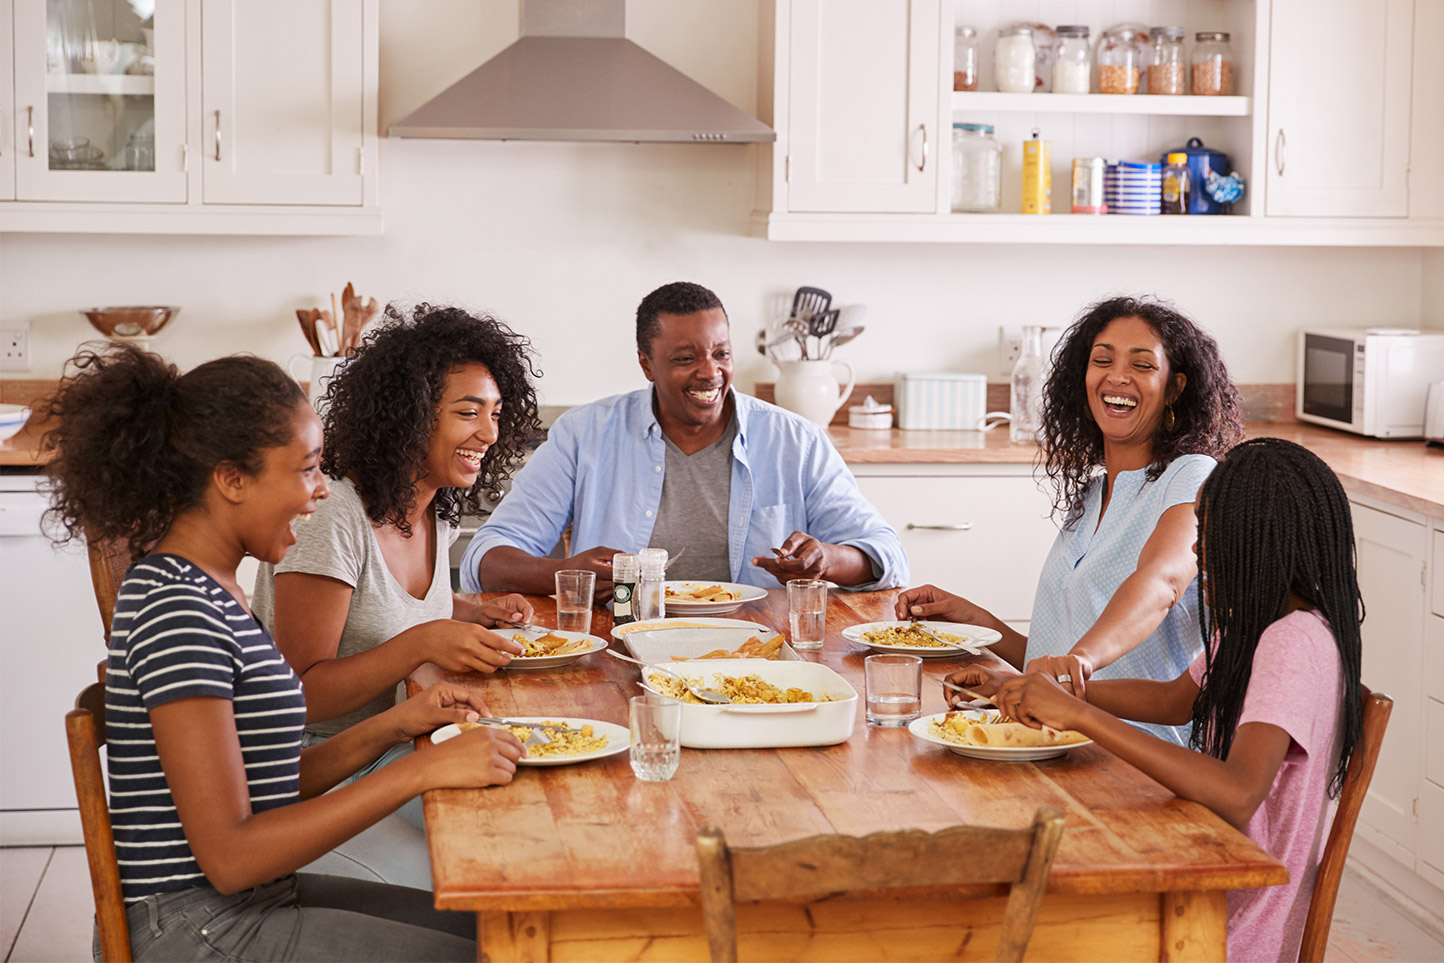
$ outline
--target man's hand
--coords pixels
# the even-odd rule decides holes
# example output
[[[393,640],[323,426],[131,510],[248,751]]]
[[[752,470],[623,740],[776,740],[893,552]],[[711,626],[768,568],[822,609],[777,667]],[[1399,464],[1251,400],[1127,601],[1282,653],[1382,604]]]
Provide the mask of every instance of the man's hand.
[[[566,559],[559,565],[558,570],[581,570],[592,571],[596,573],[594,602],[602,602],[611,597],[613,583],[613,569],[612,562],[613,556],[622,550],[599,546],[578,553]]]
[[[875,579],[872,561],[864,552],[852,546],[827,543],[800,531],[794,531],[775,549],[773,556],[760,556],[752,559],[752,564],[770,573],[781,583],[796,579],[825,579],[844,586],[860,585]]]

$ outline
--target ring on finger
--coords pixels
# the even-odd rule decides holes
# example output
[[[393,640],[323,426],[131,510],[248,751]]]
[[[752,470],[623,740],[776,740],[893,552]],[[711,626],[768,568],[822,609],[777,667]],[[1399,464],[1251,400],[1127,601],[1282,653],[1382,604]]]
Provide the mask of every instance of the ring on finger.
[[[1071,674],[1067,673],[1063,673],[1056,676],[1057,681],[1062,684],[1072,684],[1072,679]]]

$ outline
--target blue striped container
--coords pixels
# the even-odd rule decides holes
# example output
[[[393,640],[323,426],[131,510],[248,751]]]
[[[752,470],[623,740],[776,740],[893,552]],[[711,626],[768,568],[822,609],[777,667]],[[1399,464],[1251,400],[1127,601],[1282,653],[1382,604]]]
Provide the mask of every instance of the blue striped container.
[[[977,430],[986,410],[987,378],[982,374],[960,373],[930,373],[926,374],[899,374],[895,381],[894,406],[897,412],[898,428],[910,430]]]

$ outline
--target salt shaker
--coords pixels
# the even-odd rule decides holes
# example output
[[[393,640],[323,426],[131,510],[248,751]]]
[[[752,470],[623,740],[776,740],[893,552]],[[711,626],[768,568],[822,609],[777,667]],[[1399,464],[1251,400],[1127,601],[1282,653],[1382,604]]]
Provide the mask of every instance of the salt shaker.
[[[665,618],[665,569],[668,557],[667,550],[659,548],[647,548],[638,553],[639,563],[639,576],[632,610],[637,621],[648,621]]]

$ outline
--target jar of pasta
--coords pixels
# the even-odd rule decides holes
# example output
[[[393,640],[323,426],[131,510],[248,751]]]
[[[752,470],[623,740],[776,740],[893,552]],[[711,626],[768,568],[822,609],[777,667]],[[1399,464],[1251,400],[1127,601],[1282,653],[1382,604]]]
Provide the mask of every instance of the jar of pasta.
[[[1052,93],[1086,94],[1090,92],[1092,60],[1089,42],[1089,27],[1085,25],[1060,25],[1056,30],[1058,41],[1057,58],[1052,67]]]
[[[1032,26],[1020,24],[1002,28],[999,32],[994,49],[994,72],[996,89],[1001,92],[1016,93],[1032,93],[1035,86],[1035,53]]]
[[[1150,32],[1151,49],[1147,74],[1147,93],[1158,95],[1182,95],[1187,93],[1187,72],[1183,44],[1184,31],[1182,27],[1163,26],[1152,28]]]
[[[1198,32],[1195,37],[1196,43],[1192,57],[1192,94],[1197,95],[1228,96],[1233,95],[1233,71],[1234,59],[1229,43],[1230,35],[1225,32]]]
[[[1098,55],[1099,92],[1105,94],[1135,94],[1138,90],[1141,73],[1142,52],[1129,35],[1109,32],[1105,34],[1100,41]]]

